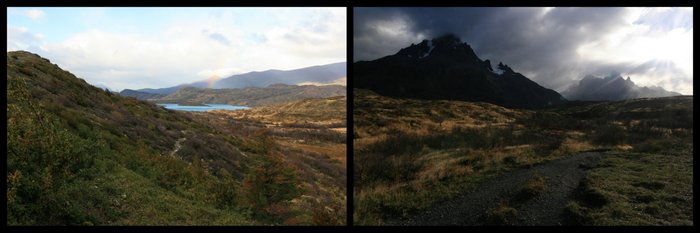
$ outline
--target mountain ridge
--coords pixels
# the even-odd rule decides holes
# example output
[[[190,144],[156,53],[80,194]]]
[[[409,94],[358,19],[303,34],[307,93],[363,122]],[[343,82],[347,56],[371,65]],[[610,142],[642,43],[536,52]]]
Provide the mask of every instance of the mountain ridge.
[[[613,72],[609,75],[604,77],[599,77],[592,75],[587,75],[576,83],[572,85],[562,93],[568,99],[572,100],[595,101],[611,101],[651,97],[658,97],[677,96],[682,94],[676,92],[668,91],[660,87],[654,86],[650,87],[644,86],[639,86],[634,83],[629,76],[625,80],[619,73]]]
[[[255,71],[242,74],[238,74],[216,80],[210,85],[208,80],[198,81],[186,84],[182,84],[171,87],[161,88],[151,88],[139,89],[135,91],[157,94],[171,94],[182,88],[187,87],[209,88],[216,89],[234,88],[257,87],[264,87],[273,84],[279,83],[292,85],[305,82],[318,83],[324,83],[331,82],[346,76],[346,72],[347,62],[338,62],[323,65],[319,65],[289,70],[283,70],[273,69],[262,71]]]
[[[191,102],[205,104],[225,104],[243,106],[257,106],[275,104],[302,100],[308,98],[323,98],[337,96],[345,96],[347,91],[345,86],[335,85],[326,85],[322,86],[308,85],[271,84],[266,87],[251,87],[243,88],[215,89],[192,87],[184,87],[179,89],[173,93],[167,95],[163,94],[154,94],[143,92],[128,90],[122,91],[120,95],[133,97],[138,99],[161,103],[172,103]]]
[[[431,99],[457,100],[479,102],[486,102],[513,108],[541,108],[561,104],[567,101],[559,93],[543,87],[507,66],[502,64],[497,67],[504,72],[495,72],[491,66],[490,60],[481,60],[467,43],[463,42],[451,33],[431,40],[424,40],[420,43],[402,49],[394,55],[387,56],[371,61],[359,61],[354,64],[354,87],[372,90],[378,94],[395,97]]]

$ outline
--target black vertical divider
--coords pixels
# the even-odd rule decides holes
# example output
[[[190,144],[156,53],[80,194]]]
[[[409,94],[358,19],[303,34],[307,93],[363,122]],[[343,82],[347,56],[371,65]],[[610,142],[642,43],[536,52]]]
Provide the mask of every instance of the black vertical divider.
[[[354,175],[353,164],[353,134],[354,136],[353,127],[353,93],[352,82],[353,72],[352,68],[353,54],[353,40],[352,33],[346,31],[347,44],[346,48],[347,52],[347,61],[346,63],[348,67],[346,74],[347,76],[346,80],[347,96],[346,100],[347,108],[346,137],[348,138],[346,148],[347,157],[346,158],[346,180],[347,184],[346,191],[347,191],[346,200],[347,205],[346,208],[347,212],[346,221],[347,226],[352,226],[353,224],[354,190],[353,179]],[[347,15],[347,31],[351,31],[353,26],[353,9],[351,5],[346,5]]]

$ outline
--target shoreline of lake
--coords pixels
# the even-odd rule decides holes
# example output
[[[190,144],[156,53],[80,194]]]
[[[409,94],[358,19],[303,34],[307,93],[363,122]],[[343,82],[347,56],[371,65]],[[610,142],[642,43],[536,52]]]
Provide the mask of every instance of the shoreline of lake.
[[[188,111],[203,112],[211,110],[238,110],[251,108],[247,106],[236,106],[224,104],[205,104],[201,106],[180,105],[178,104],[156,104],[163,107],[167,109],[183,111]]]

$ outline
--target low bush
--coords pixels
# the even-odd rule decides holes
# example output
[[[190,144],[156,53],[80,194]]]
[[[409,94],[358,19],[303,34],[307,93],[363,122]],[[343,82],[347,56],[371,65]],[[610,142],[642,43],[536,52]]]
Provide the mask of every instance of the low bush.
[[[502,202],[500,206],[496,208],[489,210],[486,215],[486,223],[490,225],[505,225],[512,224],[517,216],[517,209],[508,206],[507,202]]]
[[[619,126],[606,124],[601,126],[600,126],[594,130],[591,134],[591,141],[596,144],[601,145],[617,145],[625,142],[626,138],[625,132],[623,128]]]

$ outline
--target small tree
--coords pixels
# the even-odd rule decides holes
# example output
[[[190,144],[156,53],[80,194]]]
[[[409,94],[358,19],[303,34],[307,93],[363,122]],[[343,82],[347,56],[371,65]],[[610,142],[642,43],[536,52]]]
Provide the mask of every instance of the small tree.
[[[237,196],[237,192],[240,185],[230,173],[221,167],[217,173],[219,177],[219,182],[214,182],[213,185],[212,190],[220,207],[228,208],[237,206],[236,200]]]
[[[280,152],[270,152],[267,156],[263,156],[257,165],[250,168],[247,175],[243,181],[241,189],[245,204],[258,216],[274,222],[280,222],[287,218],[290,212],[287,207],[286,202],[291,200],[301,194],[301,190],[298,186],[300,181],[294,168],[284,161]]]

